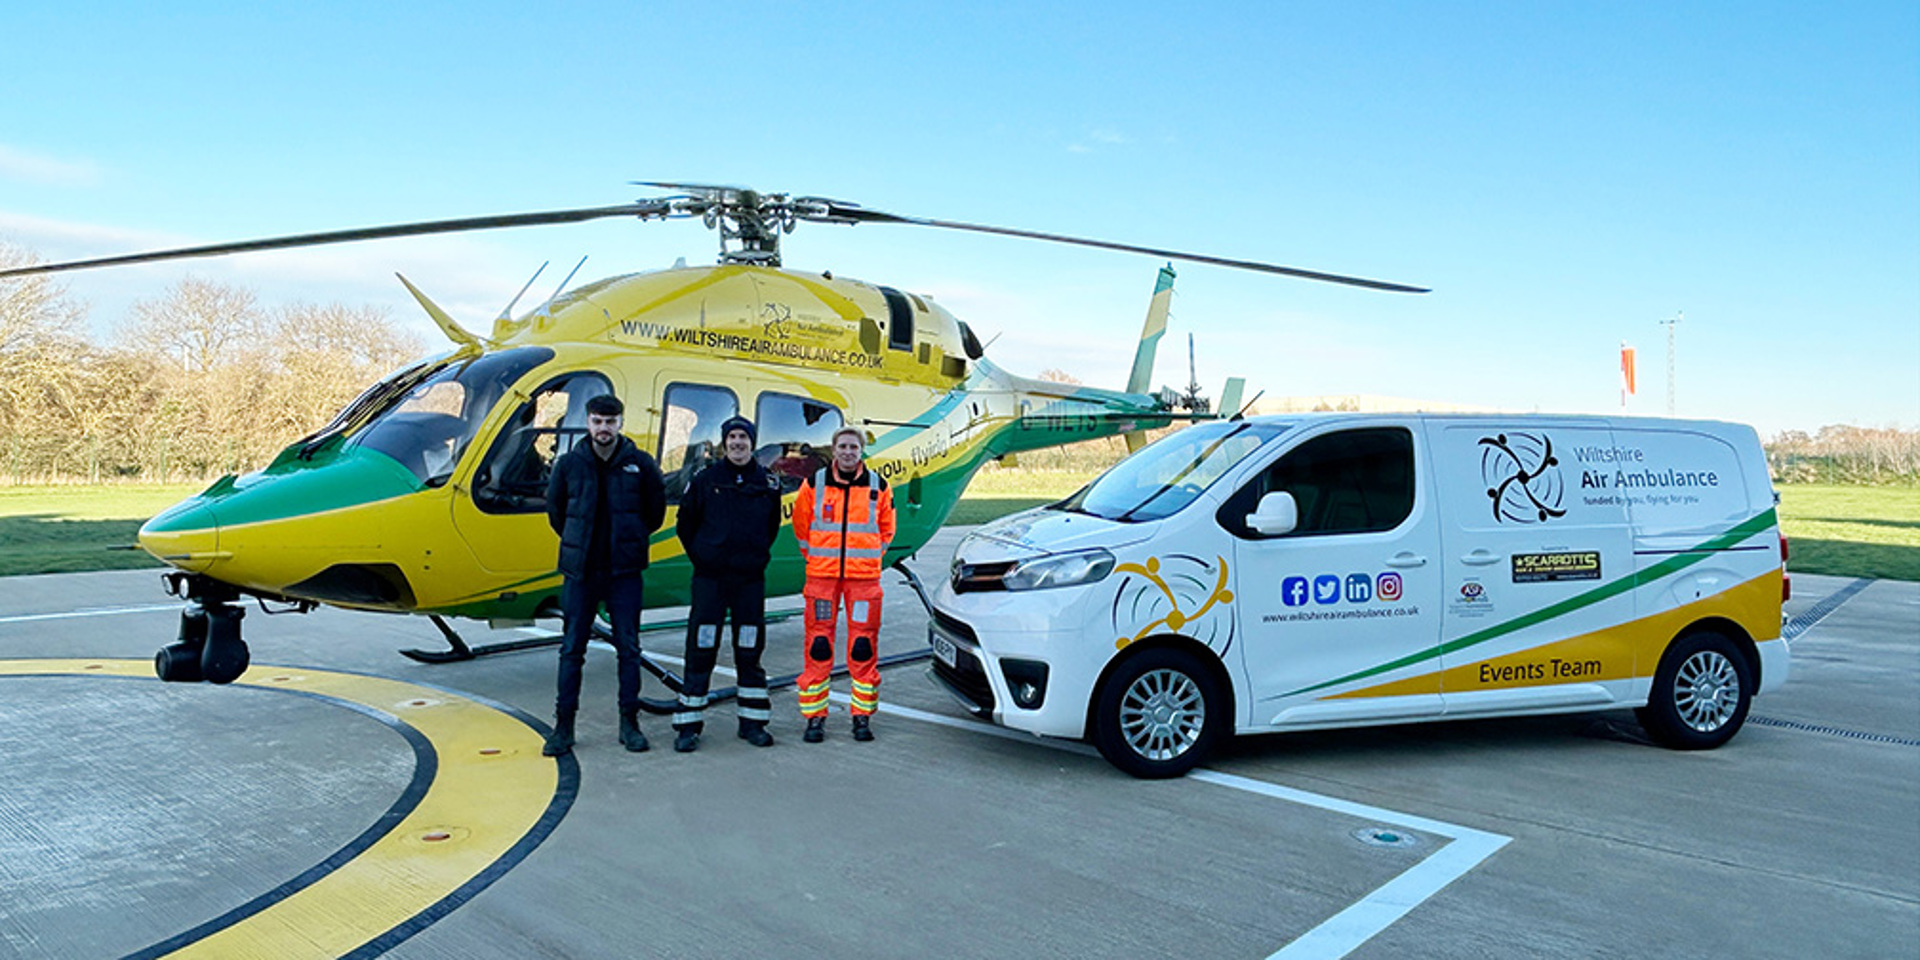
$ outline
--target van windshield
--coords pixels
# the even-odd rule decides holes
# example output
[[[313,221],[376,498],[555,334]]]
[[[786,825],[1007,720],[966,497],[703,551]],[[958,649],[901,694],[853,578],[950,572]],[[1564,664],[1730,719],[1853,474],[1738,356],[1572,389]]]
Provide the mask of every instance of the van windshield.
[[[1126,459],[1065,500],[1051,507],[1123,522],[1138,522],[1162,519],[1185,508],[1218,479],[1273,438],[1285,432],[1289,425],[1216,422],[1201,424],[1173,433]]]

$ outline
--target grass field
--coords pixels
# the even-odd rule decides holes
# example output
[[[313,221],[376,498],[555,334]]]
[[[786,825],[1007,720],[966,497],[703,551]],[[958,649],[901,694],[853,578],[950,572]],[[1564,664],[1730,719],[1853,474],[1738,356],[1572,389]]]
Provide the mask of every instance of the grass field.
[[[1797,484],[1779,486],[1781,526],[1789,539],[1789,570],[1795,572],[1920,581],[1920,488]]]
[[[196,491],[199,485],[0,486],[0,576],[159,566],[155,560],[132,546],[142,521]],[[1791,544],[1790,570],[1794,572],[1920,581],[1920,488],[1819,485],[1782,485],[1780,519]],[[1002,470],[989,468],[976,478],[948,521],[957,525],[975,524],[1064,497],[1092,478],[1092,470]]]
[[[203,488],[205,484],[185,485],[59,485],[0,486],[0,575],[73,572],[162,566],[157,560],[135,546],[138,528],[148,518]]]

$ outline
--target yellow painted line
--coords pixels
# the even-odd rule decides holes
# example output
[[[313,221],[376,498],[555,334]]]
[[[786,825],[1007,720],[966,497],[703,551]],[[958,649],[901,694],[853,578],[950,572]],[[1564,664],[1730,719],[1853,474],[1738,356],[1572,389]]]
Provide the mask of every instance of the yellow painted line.
[[[435,774],[419,802],[400,822],[351,859],[303,887],[169,953],[168,957],[339,957],[390,933],[405,938],[425,925],[414,919],[492,870],[536,829],[552,830],[547,814],[560,798],[571,802],[572,773],[563,798],[561,765],[541,755],[542,736],[526,722],[496,708],[448,692],[382,678],[300,668],[255,665],[235,684],[271,690],[289,691],[358,705],[412,728],[430,744],[437,759]],[[151,661],[37,659],[0,661],[0,676],[44,675],[137,677],[156,682]]]

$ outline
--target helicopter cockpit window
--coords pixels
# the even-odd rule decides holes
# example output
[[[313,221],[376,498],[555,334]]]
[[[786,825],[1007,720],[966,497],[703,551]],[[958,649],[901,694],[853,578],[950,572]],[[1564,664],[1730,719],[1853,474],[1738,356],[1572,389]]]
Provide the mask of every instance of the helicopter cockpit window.
[[[429,487],[446,483],[481,424],[508,389],[530,370],[553,357],[552,351],[543,347],[524,347],[452,362],[395,399],[356,434],[353,443],[391,456]]]
[[[510,416],[473,478],[473,500],[482,511],[497,514],[544,512],[547,484],[554,461],[587,435],[587,401],[592,397],[611,394],[613,389],[604,377],[593,373],[576,373],[548,382]]]
[[[841,411],[832,405],[804,397],[775,393],[762,393],[757,402],[756,420],[758,441],[756,459],[781,481],[783,494],[797,491],[806,478],[826,466],[830,459],[832,437],[844,423]]]
[[[913,311],[906,297],[900,292],[891,288],[881,287],[881,291],[888,307],[889,316],[888,329],[888,341],[891,348],[901,350],[911,350],[913,346]]]
[[[658,462],[664,477],[668,503],[678,503],[698,472],[722,456],[720,425],[739,411],[738,400],[729,389],[714,386],[676,383],[668,386],[664,396],[664,411]]]

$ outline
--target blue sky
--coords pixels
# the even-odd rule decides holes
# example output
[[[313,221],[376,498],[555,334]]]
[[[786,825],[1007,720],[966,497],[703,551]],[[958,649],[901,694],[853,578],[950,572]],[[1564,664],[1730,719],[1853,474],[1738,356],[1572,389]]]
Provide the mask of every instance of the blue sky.
[[[1105,238],[1433,286],[1426,296],[1385,294],[1194,265],[1179,267],[1172,331],[1156,380],[1185,384],[1184,334],[1197,335],[1199,378],[1211,393],[1234,373],[1273,396],[1366,393],[1521,410],[1619,411],[1618,344],[1639,348],[1640,390],[1627,412],[1665,412],[1666,319],[1685,313],[1678,331],[1676,413],[1753,423],[1764,434],[1836,423],[1920,428],[1920,14],[1912,3],[1737,3],[707,4],[101,4],[36,4],[10,12],[0,49],[0,238],[51,260],[393,222],[618,203],[651,193],[628,180],[716,182],[840,198],[891,212]],[[994,341],[989,355],[1017,373],[1058,366],[1093,384],[1122,383],[1158,263],[1144,257],[905,227],[810,227],[786,239],[786,263],[929,293]],[[102,332],[186,274],[249,286],[269,305],[297,300],[383,304],[425,336],[431,329],[391,274],[405,274],[472,326],[484,326],[541,262],[554,261],[535,289],[545,291],[585,254],[584,278],[712,259],[715,240],[695,224],[609,221],[73,274],[62,281]]]

